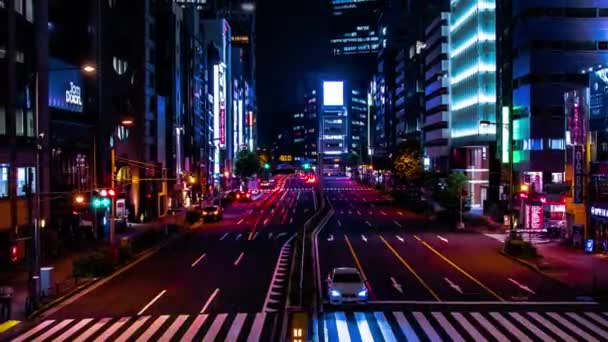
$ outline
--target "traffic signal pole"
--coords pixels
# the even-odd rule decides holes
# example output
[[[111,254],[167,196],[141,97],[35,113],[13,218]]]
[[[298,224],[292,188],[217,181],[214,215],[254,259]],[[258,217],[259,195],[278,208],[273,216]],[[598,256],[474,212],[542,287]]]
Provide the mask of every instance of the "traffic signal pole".
[[[114,245],[115,237],[115,202],[114,197],[112,197],[110,207],[111,205],[110,226],[110,232],[109,241],[110,245]],[[114,189],[115,185],[115,170],[116,166],[115,153],[115,147],[113,144],[111,151],[111,188]]]

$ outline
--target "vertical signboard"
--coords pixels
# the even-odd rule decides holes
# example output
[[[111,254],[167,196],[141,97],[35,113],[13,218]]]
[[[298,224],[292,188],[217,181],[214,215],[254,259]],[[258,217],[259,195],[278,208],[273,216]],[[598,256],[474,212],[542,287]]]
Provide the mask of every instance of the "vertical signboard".
[[[573,192],[573,202],[578,204],[583,203],[584,169],[584,160],[583,145],[575,145],[573,148],[573,167],[574,171]]]
[[[535,230],[543,229],[544,225],[544,222],[543,209],[542,205],[529,205],[527,206],[528,216],[529,228]]]
[[[589,120],[590,118],[589,126],[594,128],[592,130],[602,131],[608,128],[608,114],[607,110],[608,104],[608,69],[605,68],[589,73],[590,91],[590,113]]]
[[[588,88],[577,89],[565,93],[564,97],[565,103],[566,129],[566,143],[572,145],[582,145],[586,144],[588,128],[589,108],[589,93]]]
[[[219,110],[219,130],[220,146],[221,148],[225,148],[226,140],[226,116],[225,101],[224,99],[220,99]]]
[[[510,159],[510,152],[511,148],[510,143],[510,124],[511,126],[510,117],[510,108],[507,106],[502,106],[502,118],[501,122],[502,126],[501,139],[501,145],[502,155],[501,157],[502,163],[509,163]]]

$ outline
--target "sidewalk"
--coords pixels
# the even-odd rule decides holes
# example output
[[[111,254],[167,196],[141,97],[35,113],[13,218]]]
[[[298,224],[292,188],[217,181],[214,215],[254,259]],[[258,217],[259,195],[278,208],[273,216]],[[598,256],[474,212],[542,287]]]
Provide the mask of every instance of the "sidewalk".
[[[577,249],[554,242],[536,246],[539,253],[544,258],[536,264],[542,272],[551,277],[561,281],[574,287],[580,288],[591,294],[597,294],[604,297],[608,294],[608,259],[605,255],[595,254],[587,254],[581,249]]]
[[[44,260],[41,265],[43,267],[53,267],[53,274],[54,292],[53,297],[58,297],[65,294],[90,280],[76,279],[72,276],[73,261],[78,258],[89,254],[96,249],[105,245],[104,241],[89,241],[90,243],[85,246],[68,252],[58,257],[48,260]],[[11,287],[13,292],[10,319],[20,321],[25,320],[27,316],[26,309],[26,299],[28,296],[28,278],[29,274],[27,264],[19,267],[14,271],[9,273],[0,273],[0,287]],[[131,239],[147,231],[164,229],[166,223],[171,223],[174,217],[167,217],[156,222],[139,224],[135,223],[128,223],[129,227],[123,232],[116,234],[116,241],[120,241],[124,237]]]

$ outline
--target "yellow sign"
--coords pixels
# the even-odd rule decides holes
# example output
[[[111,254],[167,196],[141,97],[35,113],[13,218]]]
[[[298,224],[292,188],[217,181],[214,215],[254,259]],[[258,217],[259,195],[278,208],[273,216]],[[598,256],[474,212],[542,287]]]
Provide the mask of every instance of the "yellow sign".
[[[249,37],[246,35],[238,35],[236,36],[232,36],[232,42],[241,43],[245,43],[245,44],[249,43]]]
[[[302,312],[298,312],[293,314],[291,325],[291,342],[302,342],[307,341],[308,317],[306,313]]]
[[[291,155],[280,155],[279,158],[280,161],[285,162],[291,162],[293,160],[293,156]]]

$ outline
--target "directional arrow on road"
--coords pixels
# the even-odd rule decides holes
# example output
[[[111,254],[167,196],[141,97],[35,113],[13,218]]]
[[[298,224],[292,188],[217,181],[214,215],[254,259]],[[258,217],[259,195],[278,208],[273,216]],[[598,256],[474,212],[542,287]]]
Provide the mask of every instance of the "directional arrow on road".
[[[461,294],[463,294],[463,292],[461,288],[457,285],[447,278],[444,277],[445,281],[449,284],[449,286]]]
[[[268,238],[271,239],[273,235],[273,234],[271,231],[268,235]]]
[[[365,242],[369,241],[368,240],[364,235],[361,235],[362,240]]]
[[[393,287],[398,291],[403,294],[403,292],[402,285],[396,282],[395,278],[394,277],[390,277],[392,284]]]
[[[333,241],[334,239],[333,233],[332,235],[331,233],[327,239],[327,241]]]
[[[403,238],[401,236],[397,235],[396,236],[396,237],[399,241],[404,242],[405,242]]]
[[[402,227],[402,225],[396,221],[393,222],[400,228]]]
[[[341,221],[339,220],[337,220],[338,226],[341,227],[342,225]]]
[[[360,215],[362,215],[362,213],[358,210],[357,209],[357,214]]]
[[[387,216],[387,213],[383,211],[380,211],[381,214],[385,216]]]
[[[508,278],[508,280],[517,286],[521,289],[530,293],[534,295],[536,295],[536,294],[533,290],[526,286],[511,278]]]
[[[372,227],[372,225],[369,221],[365,221],[366,224],[370,227]]]
[[[242,234],[240,233],[236,236],[236,240],[240,240],[242,236]]]

